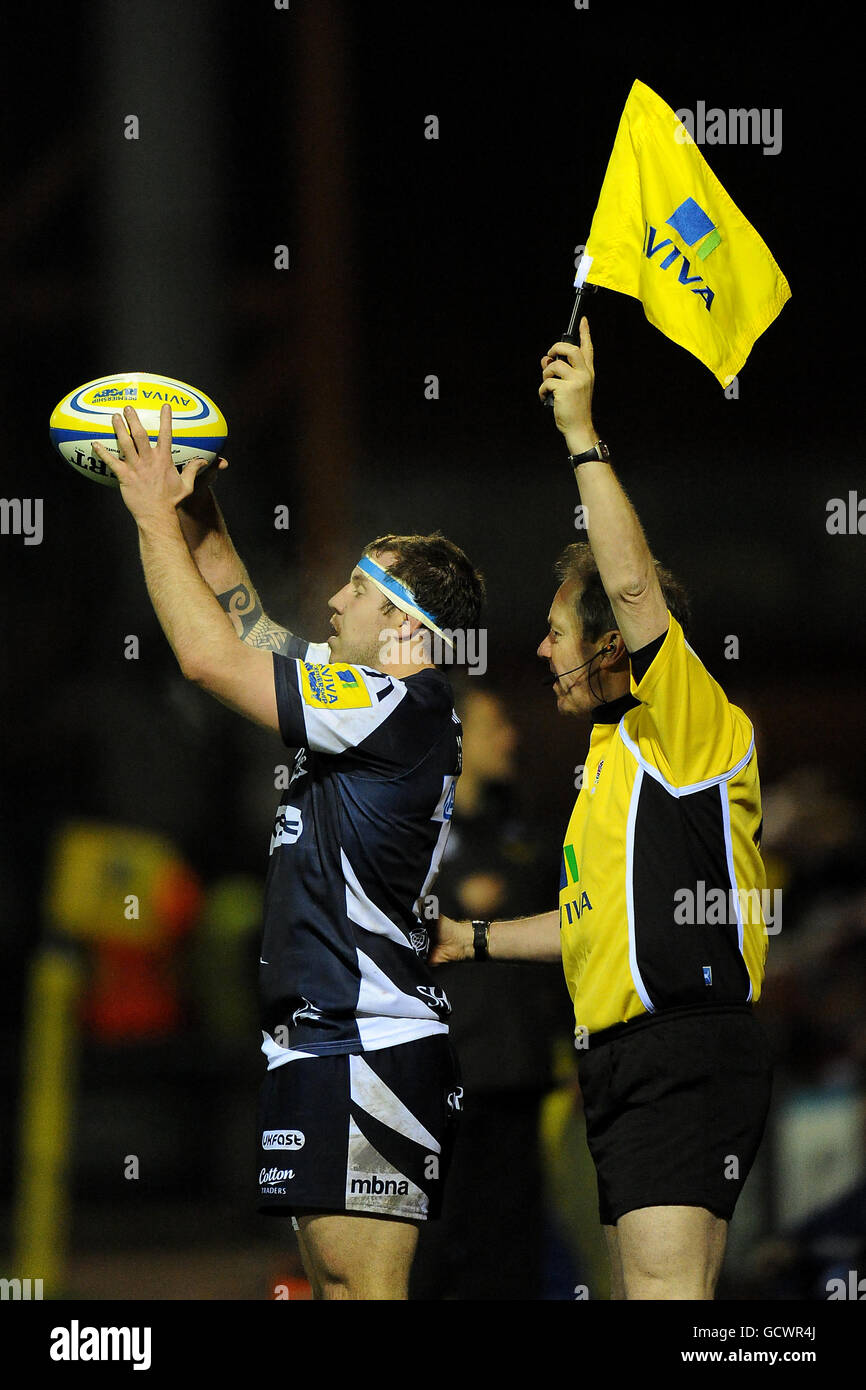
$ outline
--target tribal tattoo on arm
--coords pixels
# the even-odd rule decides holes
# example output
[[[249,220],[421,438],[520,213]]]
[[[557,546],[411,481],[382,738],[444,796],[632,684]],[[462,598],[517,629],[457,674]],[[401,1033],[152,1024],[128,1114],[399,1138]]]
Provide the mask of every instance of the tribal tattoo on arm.
[[[219,603],[229,616],[241,641],[249,646],[274,651],[285,655],[292,632],[269,619],[264,613],[258,595],[247,585],[242,583],[217,596]]]

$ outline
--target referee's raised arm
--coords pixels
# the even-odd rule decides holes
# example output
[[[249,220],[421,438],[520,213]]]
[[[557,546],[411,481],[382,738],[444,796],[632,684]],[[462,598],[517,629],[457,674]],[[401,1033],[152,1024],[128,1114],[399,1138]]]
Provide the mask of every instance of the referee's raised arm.
[[[556,342],[542,359],[543,381],[538,393],[542,401],[552,394],[556,424],[565,440],[587,517],[587,537],[605,590],[627,649],[634,652],[667,631],[669,614],[656,574],[654,562],[638,519],[609,462],[609,453],[593,425],[591,411],[594,377],[593,350],[587,318],[580,321],[580,344]]]

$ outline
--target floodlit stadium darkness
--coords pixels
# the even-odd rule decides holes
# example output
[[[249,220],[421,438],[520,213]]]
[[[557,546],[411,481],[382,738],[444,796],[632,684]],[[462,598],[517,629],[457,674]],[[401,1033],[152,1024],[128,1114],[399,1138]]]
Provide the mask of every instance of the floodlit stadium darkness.
[[[864,1215],[866,922],[863,534],[829,534],[828,504],[862,488],[862,386],[841,334],[842,292],[817,275],[824,208],[837,207],[844,151],[811,103],[838,55],[810,44],[811,9],[786,16],[790,61],[768,67],[758,29],[735,55],[639,8],[626,23],[615,7],[320,3],[242,7],[218,0],[150,4],[147,25],[126,0],[17,11],[2,134],[4,496],[44,500],[42,543],[2,534],[4,826],[0,840],[0,976],[3,999],[0,1273],[44,1275],[47,1295],[87,1299],[272,1299],[278,1286],[309,1297],[292,1231],[255,1213],[256,1096],[263,1069],[256,1001],[259,914],[280,771],[294,753],[183,680],[147,600],[132,521],[116,493],[78,477],[48,445],[49,411],[76,384],[129,368],[165,373],[202,387],[227,415],[229,468],[217,487],[230,532],[271,617],[314,642],[328,637],[328,603],[372,536],[443,530],[486,576],[487,673],[456,684],[471,769],[437,890],[453,916],[519,916],[556,906],[560,851],[590,728],[558,715],[535,650],[545,633],[556,555],[574,539],[577,493],[562,441],[537,399],[541,357],[567,326],[576,247],[586,239],[620,114],[636,75],[674,106],[760,106],[785,113],[781,150],[718,144],[703,153],[787,274],[794,298],[756,343],[730,400],[704,366],[648,324],[637,301],[603,290],[587,298],[598,375],[593,415],[656,556],[686,584],[693,608],[692,647],[757,729],[768,885],[781,891],[781,930],[771,937],[761,1016],[777,1056],[773,1105],[764,1142],[734,1218],[718,1298],[823,1300],[836,1268],[866,1270]],[[498,967],[482,980],[446,966],[474,1129],[446,1235],[423,1233],[414,1297],[558,1300],[607,1297],[607,1275],[576,1081],[570,1004],[558,967]]]

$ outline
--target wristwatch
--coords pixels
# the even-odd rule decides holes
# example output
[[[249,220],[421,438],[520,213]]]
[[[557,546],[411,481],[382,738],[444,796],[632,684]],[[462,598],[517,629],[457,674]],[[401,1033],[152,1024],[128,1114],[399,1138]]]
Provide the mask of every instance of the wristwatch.
[[[471,924],[473,929],[473,952],[475,961],[483,961],[488,959],[488,952],[490,920],[472,920]]]
[[[606,443],[599,439],[593,446],[579,454],[575,455],[568,454],[568,461],[571,466],[576,466],[586,461],[593,460],[610,461],[610,451]]]

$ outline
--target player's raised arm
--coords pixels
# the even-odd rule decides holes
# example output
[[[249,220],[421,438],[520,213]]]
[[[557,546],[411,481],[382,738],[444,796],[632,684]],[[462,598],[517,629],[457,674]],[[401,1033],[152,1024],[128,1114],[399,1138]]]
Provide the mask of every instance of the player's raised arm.
[[[177,513],[178,503],[192,491],[198,469],[189,465],[180,477],[171,460],[171,410],[167,405],[161,409],[158,443],[153,447],[133,408],[111,417],[120,450],[116,459],[96,441],[91,449],[116,472],[124,502],[136,521],[145,579],[154,610],[185,677],[198,684],[239,713],[277,732],[279,726],[273,676],[273,659],[269,652],[251,650],[236,641],[230,621],[199,571],[181,530]]]
[[[619,483],[610,463],[605,458],[591,456],[601,442],[592,422],[591,409],[594,380],[593,349],[586,317],[580,322],[580,345],[556,342],[542,359],[543,381],[538,393],[541,399],[553,394],[555,422],[565,439],[574,468],[582,502],[586,509],[588,539],[601,579],[628,650],[636,651],[668,630],[668,612],[656,574],[655,565],[635,511]]]
[[[248,645],[286,654],[292,633],[266,616],[259,598],[246,569],[231,540],[219,504],[210,487],[201,483],[178,506],[177,511],[182,531],[199,571],[229,616],[239,638]],[[225,460],[220,460],[220,467],[225,466]]]

